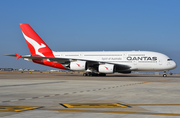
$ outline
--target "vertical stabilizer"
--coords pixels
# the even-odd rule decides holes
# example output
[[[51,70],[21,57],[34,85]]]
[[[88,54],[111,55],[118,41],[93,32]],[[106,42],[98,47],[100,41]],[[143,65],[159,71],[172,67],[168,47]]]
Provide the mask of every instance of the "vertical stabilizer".
[[[48,57],[54,57],[52,50],[46,45],[46,44],[38,35],[31,27],[29,24],[20,24],[20,28],[21,28],[23,34],[28,46],[32,56]]]

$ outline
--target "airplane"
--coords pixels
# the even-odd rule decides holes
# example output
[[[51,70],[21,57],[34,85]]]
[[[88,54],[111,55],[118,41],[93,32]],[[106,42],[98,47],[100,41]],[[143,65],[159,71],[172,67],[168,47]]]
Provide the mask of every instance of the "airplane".
[[[29,48],[31,55],[20,55],[16,53],[14,54],[6,54],[6,56],[11,56],[16,57],[16,59],[22,58],[27,61],[30,61],[35,63],[60,69],[76,71],[84,71],[83,76],[106,76],[106,74],[121,73],[130,73],[133,71],[164,71],[163,76],[163,77],[167,77],[167,76],[166,72],[170,70],[175,69],[177,66],[175,62],[167,56],[161,53],[149,51],[91,51],[69,52],[60,52],[52,51],[48,46],[39,36],[32,28],[29,24],[19,24],[23,35]]]

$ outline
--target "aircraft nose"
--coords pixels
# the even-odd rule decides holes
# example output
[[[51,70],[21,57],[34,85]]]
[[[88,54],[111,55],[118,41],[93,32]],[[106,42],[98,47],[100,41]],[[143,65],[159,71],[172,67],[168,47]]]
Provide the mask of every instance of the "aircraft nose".
[[[167,62],[169,63],[167,64],[168,66],[168,70],[171,70],[176,68],[177,67],[176,63],[172,60]]]
[[[175,62],[173,60],[171,63],[171,69],[175,69],[177,66]]]
[[[175,69],[177,66],[175,62],[173,60],[172,65],[172,69]]]

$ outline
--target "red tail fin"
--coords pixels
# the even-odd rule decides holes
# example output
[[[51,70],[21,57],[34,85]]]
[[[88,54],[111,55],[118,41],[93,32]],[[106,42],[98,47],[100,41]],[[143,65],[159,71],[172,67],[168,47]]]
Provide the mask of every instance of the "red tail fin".
[[[38,35],[31,27],[29,24],[20,24],[20,28],[21,28],[23,34],[28,46],[32,56],[36,56],[47,57],[54,57],[52,50],[46,45],[46,44]]]

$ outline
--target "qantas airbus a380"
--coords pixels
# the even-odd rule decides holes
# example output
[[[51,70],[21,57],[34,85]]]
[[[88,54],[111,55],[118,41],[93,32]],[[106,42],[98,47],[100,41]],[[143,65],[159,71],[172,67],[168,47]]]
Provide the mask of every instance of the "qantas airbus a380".
[[[31,27],[29,24],[20,24],[21,29],[28,46],[31,53],[31,55],[20,55],[16,53],[14,54],[16,55],[5,55],[8,56],[12,56],[18,58],[16,59],[22,58],[25,60],[40,64],[57,68],[61,69],[79,71],[85,71],[84,76],[93,76],[95,75],[104,76],[107,74],[111,74],[116,72],[121,73],[131,73],[131,71],[164,71],[163,77],[167,76],[166,72],[173,69],[177,67],[175,62],[167,56],[161,53],[146,51],[96,51],[90,52],[92,51],[86,52],[56,52],[51,50],[46,44]]]

